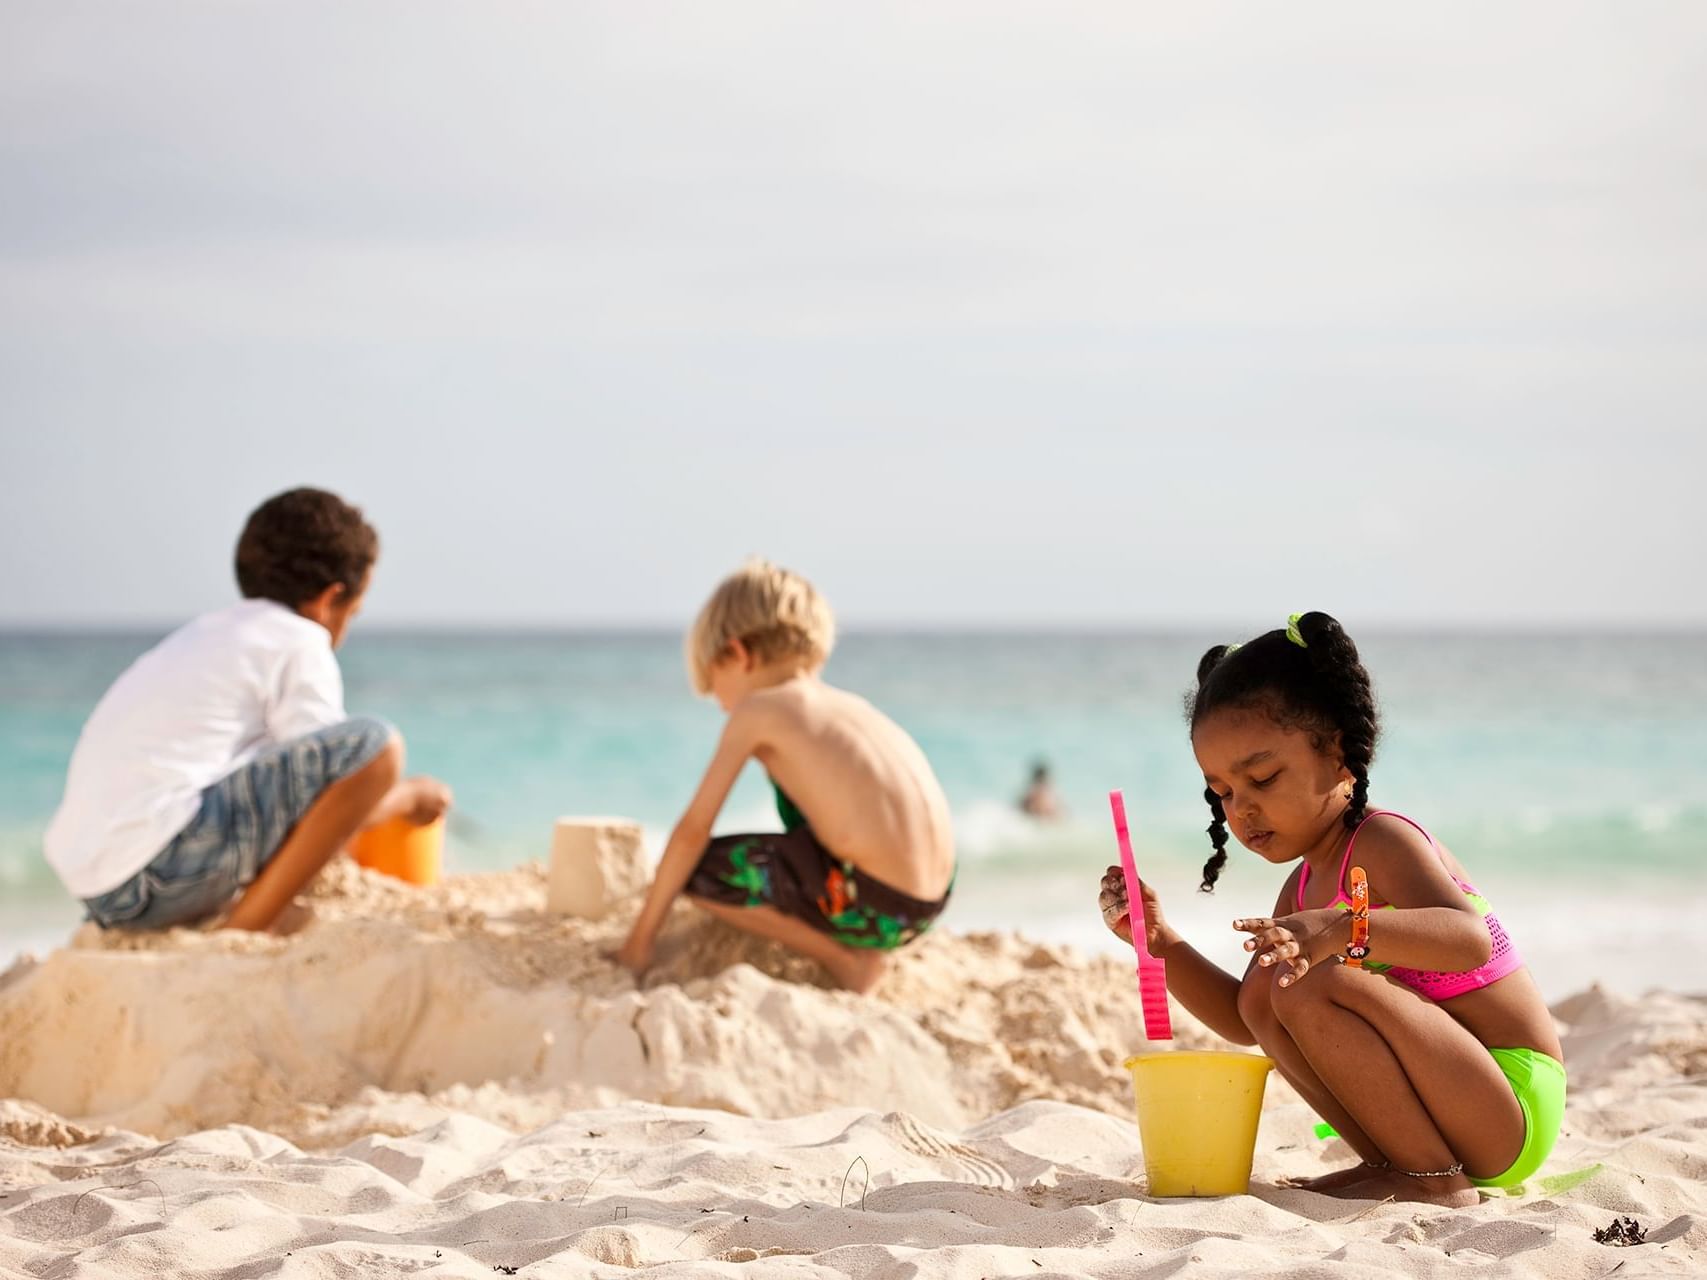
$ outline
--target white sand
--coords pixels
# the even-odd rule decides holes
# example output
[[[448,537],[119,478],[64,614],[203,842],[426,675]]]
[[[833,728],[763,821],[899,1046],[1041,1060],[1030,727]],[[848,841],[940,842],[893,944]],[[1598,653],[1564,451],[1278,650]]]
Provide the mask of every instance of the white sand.
[[[461,878],[424,895],[341,866],[325,879],[315,924],[293,940],[185,932],[131,941],[97,936],[1,975],[0,1273],[64,1276],[470,1275],[583,1276],[645,1265],[682,1275],[1277,1275],[1443,1276],[1470,1268],[1528,1277],[1707,1274],[1707,999],[1661,994],[1631,1001],[1589,992],[1558,1007],[1574,1089],[1564,1139],[1540,1181],[1466,1211],[1343,1202],[1273,1185],[1274,1178],[1334,1167],[1345,1155],[1311,1137],[1313,1118],[1283,1084],[1271,1084],[1250,1196],[1198,1201],[1146,1199],[1122,1056],[1142,1045],[1136,998],[1124,965],[996,935],[931,937],[905,953],[872,1001],[818,988],[811,968],[681,912],[666,935],[661,968],[641,990],[600,958],[625,922],[569,923],[543,915],[544,872]],[[1649,1227],[1648,1245],[1611,1251],[1590,1239],[1617,1212]],[[1175,1012],[1184,1048],[1215,1043]],[[1568,1189],[1546,1179],[1600,1163],[1600,1171]]]

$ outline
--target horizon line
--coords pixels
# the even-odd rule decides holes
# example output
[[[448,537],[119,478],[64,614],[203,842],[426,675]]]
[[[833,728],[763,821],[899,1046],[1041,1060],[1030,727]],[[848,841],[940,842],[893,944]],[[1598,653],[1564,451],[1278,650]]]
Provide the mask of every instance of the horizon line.
[[[1088,619],[1051,622],[975,619],[964,621],[922,620],[881,620],[837,627],[839,636],[1112,636],[1197,637],[1237,632],[1242,624],[1200,619],[1161,623]],[[1500,619],[1411,620],[1387,618],[1357,624],[1359,635],[1530,635],[1707,636],[1707,619],[1644,620]],[[403,619],[362,622],[352,629],[352,636],[437,635],[449,637],[584,636],[680,636],[688,629],[680,623],[636,620],[521,620],[468,623],[447,620]],[[188,620],[107,620],[0,621],[0,637],[131,636],[168,633]]]

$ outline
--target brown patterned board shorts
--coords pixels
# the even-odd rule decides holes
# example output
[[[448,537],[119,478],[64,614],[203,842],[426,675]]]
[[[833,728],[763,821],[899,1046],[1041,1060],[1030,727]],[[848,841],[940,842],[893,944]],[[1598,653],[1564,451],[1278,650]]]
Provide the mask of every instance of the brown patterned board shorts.
[[[835,857],[818,841],[808,825],[800,825],[785,833],[737,835],[713,838],[684,889],[689,896],[738,907],[768,906],[805,923],[847,946],[889,950],[905,945],[928,930],[947,904],[953,885],[937,902],[927,902],[900,891]]]

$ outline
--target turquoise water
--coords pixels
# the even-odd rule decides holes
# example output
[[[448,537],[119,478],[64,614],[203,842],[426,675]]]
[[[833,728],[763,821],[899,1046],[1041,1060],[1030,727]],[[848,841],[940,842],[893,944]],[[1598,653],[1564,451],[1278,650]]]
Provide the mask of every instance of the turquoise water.
[[[1456,850],[1529,953],[1558,951],[1558,980],[1614,972],[1623,985],[1691,983],[1655,954],[1656,925],[1636,913],[1642,895],[1659,890],[1675,903],[1707,891],[1707,635],[1375,635],[1360,641],[1383,703],[1387,733],[1373,773],[1372,797],[1420,818]],[[1094,882],[1110,856],[1105,793],[1125,788],[1146,868],[1176,914],[1219,937],[1228,916],[1270,909],[1279,878],[1251,857],[1235,858],[1213,899],[1190,893],[1207,848],[1204,808],[1179,705],[1208,635],[852,635],[843,639],[826,676],[868,696],[915,735],[935,765],[954,808],[964,868],[950,921],[958,928],[1021,926],[1037,935],[1099,945]],[[412,634],[358,629],[342,652],[349,708],[396,722],[409,742],[410,767],[449,780],[470,823],[450,839],[451,869],[495,867],[543,854],[559,814],[621,814],[640,820],[658,843],[691,794],[721,726],[720,712],[688,691],[675,634]],[[58,800],[63,770],[83,719],[111,679],[156,635],[0,635],[0,956],[74,918],[39,854],[40,835]],[[1035,827],[1011,809],[1033,758],[1050,760],[1071,816],[1058,827]],[[776,825],[757,768],[749,768],[726,810],[722,830]]]

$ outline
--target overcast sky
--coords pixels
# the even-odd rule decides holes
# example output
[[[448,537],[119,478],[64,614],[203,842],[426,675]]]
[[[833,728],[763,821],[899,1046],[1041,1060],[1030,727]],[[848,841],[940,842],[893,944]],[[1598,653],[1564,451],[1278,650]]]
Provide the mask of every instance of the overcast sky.
[[[683,623],[722,572],[760,551],[815,577],[847,624],[1268,624],[1297,608],[1324,607],[1355,624],[1707,624],[1702,562],[1707,546],[1707,5],[1679,4],[1130,4],[368,3],[7,0],[0,17],[0,625],[173,620],[231,599],[230,549],[245,513],[267,494],[301,482],[333,487],[365,508],[385,540],[368,616],[393,623]]]

